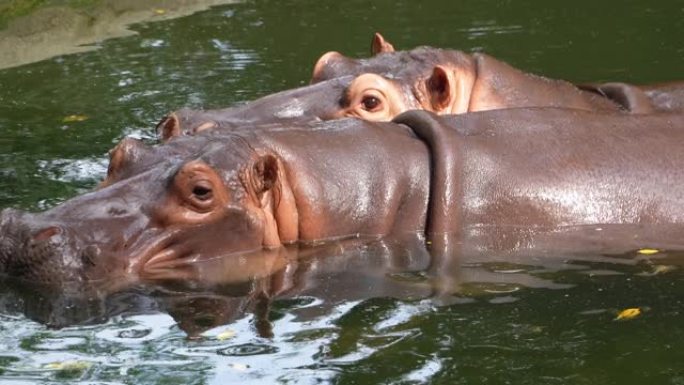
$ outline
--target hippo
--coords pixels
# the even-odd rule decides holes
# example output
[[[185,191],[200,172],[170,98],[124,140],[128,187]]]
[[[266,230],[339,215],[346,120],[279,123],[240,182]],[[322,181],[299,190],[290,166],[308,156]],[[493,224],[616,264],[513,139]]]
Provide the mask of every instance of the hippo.
[[[379,34],[375,34],[372,45],[372,58],[358,60],[347,58],[334,51],[324,54],[316,63],[310,85],[276,93],[239,106],[209,110],[180,109],[165,116],[156,127],[162,141],[177,135],[191,135],[207,129],[235,130],[256,125],[313,121],[355,117],[371,121],[388,121],[408,109],[423,109],[441,114],[451,114],[514,107],[559,107],[611,112],[649,113],[662,112],[684,112],[684,82],[639,86],[619,82],[575,85],[565,81],[550,79],[526,73],[485,54],[469,55],[459,51],[422,47],[400,53]]]
[[[178,270],[199,261],[231,255],[249,255],[293,244],[305,245],[360,236],[393,236],[399,234],[424,234],[442,260],[469,235],[497,228],[553,229],[564,226],[615,224],[674,226],[675,233],[684,229],[684,186],[679,182],[684,176],[684,116],[675,114],[639,115],[602,114],[579,110],[543,108],[520,108],[441,117],[425,111],[411,111],[397,117],[394,122],[374,122],[352,119],[289,125],[274,124],[256,129],[228,132],[209,130],[194,136],[179,136],[157,146],[146,146],[133,139],[125,139],[113,150],[107,177],[97,190],[71,199],[43,213],[29,213],[7,208],[0,213],[0,273],[34,282],[88,281],[115,277],[151,277]]]
[[[389,120],[401,112],[412,109],[423,109],[441,114],[458,114],[467,112],[518,107],[559,107],[598,111],[624,111],[632,113],[684,112],[684,82],[647,86],[636,86],[622,83],[589,84],[577,86],[562,80],[557,80],[526,73],[488,55],[481,53],[468,54],[460,51],[421,47],[408,51],[398,51],[377,32],[372,43],[372,57],[367,59],[352,59],[334,51],[323,54],[315,64],[311,80],[312,84],[341,76],[352,75],[356,77],[348,88],[346,103],[342,107],[346,115],[357,116],[371,120]]]
[[[194,110],[186,108],[170,113],[159,122],[156,129],[161,140],[165,141],[172,137],[180,135],[193,135],[204,130],[213,129],[228,131],[268,124],[288,124],[337,119],[343,117],[340,106],[343,101],[346,90],[353,79],[353,76],[342,76],[331,80],[280,92],[263,97],[243,105],[220,109],[208,110]]]

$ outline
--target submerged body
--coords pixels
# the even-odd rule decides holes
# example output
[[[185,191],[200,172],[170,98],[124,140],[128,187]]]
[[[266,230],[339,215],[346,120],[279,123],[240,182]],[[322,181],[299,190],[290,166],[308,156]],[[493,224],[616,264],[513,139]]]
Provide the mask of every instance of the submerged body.
[[[296,242],[314,242],[363,235],[382,236],[401,233],[462,234],[466,230],[511,226],[533,228],[605,224],[665,224],[684,227],[684,150],[684,115],[604,115],[575,110],[545,109],[517,109],[468,114],[441,119],[424,111],[399,117],[405,125],[349,119],[306,125],[272,125],[236,133],[208,132],[192,137],[177,137],[165,144],[148,148],[133,140],[125,140],[113,151],[108,176],[100,189],[70,200],[44,213],[30,214],[5,209],[0,218],[0,271],[33,280],[94,279],[116,275],[152,275],[216,256],[270,249]]]

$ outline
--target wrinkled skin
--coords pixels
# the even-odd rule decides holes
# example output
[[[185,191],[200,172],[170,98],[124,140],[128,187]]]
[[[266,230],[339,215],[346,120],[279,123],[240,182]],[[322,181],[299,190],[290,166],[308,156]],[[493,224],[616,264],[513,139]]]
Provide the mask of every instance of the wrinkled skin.
[[[467,54],[461,51],[422,47],[407,51],[398,51],[380,35],[376,33],[372,46],[373,57],[366,59],[351,59],[333,51],[324,54],[316,63],[311,82],[315,83],[343,76],[355,76],[347,91],[347,105],[343,106],[345,113],[371,120],[389,120],[399,113],[412,109],[422,109],[440,114],[458,114],[467,112],[518,107],[559,107],[598,111],[627,111],[633,113],[684,112],[684,82],[642,87],[621,83],[612,83],[576,86],[566,81],[550,79],[523,72],[486,54]]]
[[[230,255],[271,250],[297,242],[307,243],[365,235],[381,235],[427,232],[436,248],[457,246],[442,239],[459,240],[467,229],[507,226],[538,228],[602,224],[666,224],[684,227],[684,152],[681,147],[684,139],[684,115],[605,115],[576,110],[542,109],[512,109],[469,114],[441,119],[431,113],[414,111],[396,118],[409,126],[350,119],[309,125],[273,126],[230,134],[210,131],[193,137],[177,137],[163,145],[148,148],[131,139],[123,140],[113,152],[108,175],[98,190],[72,199],[44,213],[30,214],[5,209],[0,217],[0,271],[32,281],[90,280],[116,276],[164,277],[197,261]]]

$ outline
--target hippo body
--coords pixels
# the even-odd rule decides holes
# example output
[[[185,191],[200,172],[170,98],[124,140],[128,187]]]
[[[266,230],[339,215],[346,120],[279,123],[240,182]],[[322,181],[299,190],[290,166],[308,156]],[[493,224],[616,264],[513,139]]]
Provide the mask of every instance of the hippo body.
[[[30,214],[7,209],[0,217],[0,268],[5,274],[43,281],[66,279],[85,280],[124,275],[150,276],[227,254],[256,252],[298,242],[308,243],[365,235],[382,236],[406,233],[453,234],[460,238],[469,232],[511,226],[538,229],[585,225],[620,224],[684,226],[684,150],[684,116],[673,114],[635,116],[598,114],[578,110],[532,108],[483,112],[440,119],[428,112],[412,112],[397,119],[403,124],[371,122],[355,119],[288,126],[274,125],[231,133],[209,131],[196,136],[175,138],[163,145],[147,148],[132,140],[124,140],[113,152],[108,176],[100,189],[72,199],[44,213]]]

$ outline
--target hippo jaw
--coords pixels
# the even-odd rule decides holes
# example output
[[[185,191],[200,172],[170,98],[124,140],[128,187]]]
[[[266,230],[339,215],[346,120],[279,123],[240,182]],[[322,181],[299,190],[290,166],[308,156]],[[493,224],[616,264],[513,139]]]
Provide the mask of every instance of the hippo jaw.
[[[263,233],[263,224],[259,217],[241,209],[232,207],[224,210],[222,215],[213,223],[208,223],[197,225],[172,227],[167,229],[156,229],[142,239],[134,252],[128,257],[127,274],[133,274],[147,279],[172,276],[174,271],[183,269],[191,266],[196,262],[219,258],[234,254],[250,253],[264,248]]]

